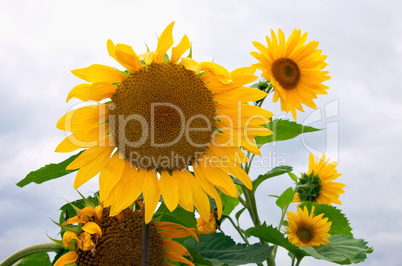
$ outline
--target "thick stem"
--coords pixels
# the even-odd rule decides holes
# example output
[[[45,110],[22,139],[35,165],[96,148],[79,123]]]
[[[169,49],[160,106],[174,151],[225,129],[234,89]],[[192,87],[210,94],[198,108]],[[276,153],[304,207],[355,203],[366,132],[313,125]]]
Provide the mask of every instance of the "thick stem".
[[[18,251],[10,256],[1,263],[0,262],[0,266],[10,266],[22,259],[28,256],[39,253],[50,252],[56,252],[56,253],[64,249],[64,248],[59,245],[59,244],[52,242],[48,243],[37,244]]]
[[[146,224],[145,221],[145,215],[143,215],[143,220],[142,225],[143,229],[142,236],[142,259],[141,266],[149,266],[150,264],[150,239],[151,227],[151,223]]]

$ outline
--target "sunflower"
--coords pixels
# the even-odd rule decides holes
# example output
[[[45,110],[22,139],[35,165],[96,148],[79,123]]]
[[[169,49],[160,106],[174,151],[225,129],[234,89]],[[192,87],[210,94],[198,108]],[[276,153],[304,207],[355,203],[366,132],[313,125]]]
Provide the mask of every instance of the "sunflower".
[[[281,102],[281,110],[287,112],[291,111],[294,119],[296,120],[296,108],[303,112],[302,104],[306,105],[316,110],[316,106],[313,100],[320,94],[327,94],[328,87],[321,83],[331,78],[327,75],[330,71],[322,71],[327,64],[324,61],[327,56],[321,54],[321,50],[317,49],[318,41],[311,41],[305,45],[307,37],[307,33],[301,35],[301,31],[295,29],[287,41],[283,33],[279,28],[278,38],[273,30],[271,30],[271,39],[266,35],[267,47],[258,42],[253,42],[254,46],[262,53],[252,52],[251,55],[261,62],[254,65],[263,71],[262,76],[269,80],[274,85],[274,103],[280,98]]]
[[[314,160],[314,155],[310,154],[309,159],[309,169],[307,174],[303,174],[296,189],[294,202],[302,201],[300,202],[308,201],[320,204],[326,204],[330,205],[331,203],[342,204],[338,196],[344,192],[343,188],[346,186],[343,183],[333,182],[333,180],[337,179],[340,175],[335,168],[337,164],[336,162],[329,163],[329,158],[327,161],[324,153],[321,159]]]
[[[217,227],[217,219],[215,210],[212,210],[210,213],[210,217],[208,222],[207,222],[203,219],[201,217],[197,219],[197,226],[198,234],[209,234],[215,232]]]
[[[77,230],[71,229],[64,232],[62,241],[64,246],[71,251],[62,256],[56,261],[55,266],[62,266],[67,264],[73,262],[80,266],[87,265],[97,265],[101,266],[118,265],[141,265],[142,227],[142,211],[138,211],[127,208],[116,216],[109,216],[109,208],[103,208],[101,205],[94,208],[90,207],[86,207],[78,211],[76,216],[67,220],[62,226],[66,229],[66,225],[78,224],[81,230]],[[169,222],[152,222],[151,227],[150,250],[150,265],[172,265],[167,263],[166,259],[176,262],[182,262],[189,265],[195,265],[183,256],[191,256],[186,248],[172,239],[193,236],[198,240],[195,229],[185,227],[181,225]]]
[[[332,222],[328,222],[328,218],[323,218],[323,214],[318,215],[314,217],[314,205],[312,208],[310,215],[306,206],[304,206],[304,209],[298,208],[296,214],[292,212],[287,212],[289,227],[285,229],[289,232],[287,236],[291,243],[297,246],[315,246],[324,245],[330,242],[328,239],[331,235],[327,232],[331,229]]]
[[[77,188],[99,173],[100,198],[105,207],[111,206],[110,215],[116,215],[130,205],[142,194],[145,202],[145,223],[150,221],[158,203],[161,195],[168,209],[172,212],[178,205],[191,212],[194,205],[205,221],[209,220],[210,205],[207,194],[216,201],[219,217],[222,212],[222,204],[217,189],[230,196],[237,197],[237,191],[231,177],[236,177],[250,190],[252,186],[250,178],[240,166],[248,160],[241,148],[255,154],[261,154],[253,137],[269,135],[273,133],[261,125],[268,123],[272,113],[248,103],[266,97],[265,92],[243,86],[255,80],[255,67],[242,68],[229,72],[223,67],[211,62],[197,62],[191,58],[182,56],[190,47],[190,42],[186,34],[177,46],[173,47],[170,59],[166,53],[173,44],[172,30],[174,21],[159,36],[156,51],[137,55],[130,46],[122,44],[114,45],[110,39],[107,43],[108,54],[128,70],[120,71],[108,66],[95,64],[89,67],[72,71],[74,75],[88,82],[74,87],[67,96],[67,101],[74,97],[84,101],[98,101],[98,103],[72,110],[62,117],[57,124],[57,128],[72,133],[58,145],[56,152],[69,152],[83,148],[86,148],[66,169],[79,169],[73,186]]]

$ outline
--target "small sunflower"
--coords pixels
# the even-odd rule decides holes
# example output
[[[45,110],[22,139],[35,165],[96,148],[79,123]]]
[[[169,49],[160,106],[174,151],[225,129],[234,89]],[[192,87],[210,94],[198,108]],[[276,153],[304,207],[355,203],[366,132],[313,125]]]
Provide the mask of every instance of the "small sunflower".
[[[269,135],[273,133],[261,125],[268,123],[272,113],[248,103],[265,97],[266,93],[256,89],[242,87],[256,79],[254,67],[239,68],[229,73],[224,67],[211,62],[199,63],[190,58],[181,56],[190,48],[190,42],[186,34],[177,46],[172,48],[170,60],[166,53],[173,44],[173,21],[159,36],[156,51],[137,55],[130,46],[123,44],[114,45],[112,41],[107,41],[107,48],[110,56],[117,60],[127,70],[123,72],[104,65],[93,65],[89,67],[72,71],[73,74],[90,83],[80,84],[72,89],[67,97],[67,101],[74,97],[84,101],[92,100],[98,103],[73,110],[62,117],[57,124],[57,128],[72,133],[58,145],[56,152],[69,152],[83,148],[87,148],[66,169],[79,169],[73,186],[77,188],[99,173],[100,197],[105,207],[111,206],[110,215],[116,215],[130,205],[142,194],[145,202],[145,223],[150,221],[158,203],[161,195],[168,209],[172,212],[178,205],[191,212],[194,205],[206,222],[209,218],[210,204],[207,195],[215,199],[220,217],[222,210],[222,203],[216,188],[229,196],[237,197],[237,191],[230,175],[240,180],[250,190],[252,186],[251,180],[240,165],[248,160],[240,147],[255,154],[261,154],[253,137]]]
[[[208,222],[207,222],[201,217],[197,219],[197,226],[198,234],[209,234],[215,232],[217,227],[217,216],[215,210],[212,210],[210,213],[210,217]]]
[[[85,207],[77,212],[77,216],[68,219],[62,226],[77,224],[79,225],[80,230],[65,231],[63,235],[63,245],[71,251],[62,256],[56,261],[55,266],[63,266],[69,263],[75,262],[78,266],[95,265],[103,266],[118,265],[141,265],[142,243],[142,212],[127,208],[116,216],[109,216],[109,208],[103,208],[101,205],[94,208],[90,207]],[[169,222],[152,222],[151,227],[150,250],[150,265],[156,266],[163,265],[170,265],[165,259],[176,262],[182,262],[188,265],[195,265],[183,256],[191,256],[186,248],[172,239],[193,236],[198,240],[195,229],[187,228],[181,225]]]
[[[308,201],[320,204],[327,204],[329,205],[333,203],[342,204],[338,197],[344,192],[343,188],[346,186],[342,183],[332,182],[340,176],[340,175],[335,168],[337,164],[336,162],[329,163],[329,158],[327,161],[324,153],[321,159],[314,160],[314,155],[310,154],[309,159],[309,169],[307,174],[303,174],[299,181],[299,184],[296,190],[294,202],[300,202]]]
[[[328,218],[323,218],[323,214],[318,215],[314,217],[314,205],[312,208],[310,215],[306,206],[304,206],[304,209],[298,208],[296,214],[292,212],[287,212],[289,227],[285,229],[289,232],[287,236],[291,243],[297,246],[313,246],[326,245],[329,241],[330,234],[327,232],[331,229],[332,222],[328,222]]]
[[[330,71],[323,71],[327,64],[324,61],[327,56],[321,54],[321,50],[317,49],[318,41],[311,41],[305,45],[307,37],[307,33],[301,34],[300,30],[294,30],[286,42],[283,32],[279,29],[278,38],[273,30],[271,30],[271,39],[266,35],[267,47],[258,42],[253,42],[254,46],[262,53],[252,52],[251,55],[261,62],[254,65],[263,71],[262,76],[269,80],[274,85],[274,103],[280,98],[282,111],[288,112],[291,111],[294,119],[296,120],[296,108],[303,112],[302,104],[306,105],[316,110],[316,106],[313,100],[320,94],[327,94],[328,87],[321,83],[331,78],[327,75]]]

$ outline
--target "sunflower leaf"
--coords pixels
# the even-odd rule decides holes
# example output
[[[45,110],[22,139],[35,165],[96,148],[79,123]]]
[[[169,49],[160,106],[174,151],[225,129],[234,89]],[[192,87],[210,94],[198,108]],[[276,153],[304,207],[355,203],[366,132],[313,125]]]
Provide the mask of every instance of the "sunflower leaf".
[[[351,236],[339,235],[333,235],[327,240],[331,241],[326,245],[322,245],[317,247],[299,247],[304,251],[315,258],[332,262],[339,264],[349,264],[356,263],[364,261],[367,257],[367,253],[372,253],[373,249],[367,246],[367,242],[361,239],[355,239]]]
[[[283,209],[293,201],[294,196],[294,192],[292,187],[290,187],[282,193],[279,197],[276,202],[276,205],[282,209]]]
[[[161,222],[159,221],[167,222],[171,222],[179,224],[189,228],[195,228],[196,226],[196,220],[193,212],[189,212],[180,207],[178,207],[172,212],[171,213],[165,204],[161,204],[157,211],[155,213],[153,217],[153,221]]]
[[[332,235],[344,235],[353,236],[352,232],[352,228],[351,228],[348,220],[342,212],[338,209],[336,207],[324,204],[317,204],[309,202],[305,202],[299,207],[303,209],[305,205],[310,212],[312,207],[315,206],[314,214],[315,216],[324,213],[324,218],[328,218],[328,221],[332,222],[331,228],[328,233]]]
[[[294,138],[299,135],[303,133],[313,132],[321,130],[316,128],[299,124],[293,121],[286,120],[280,119],[276,119],[263,126],[273,131],[273,134],[266,136],[256,136],[255,139],[258,147],[260,147],[267,143],[286,140]]]
[[[282,166],[278,166],[270,170],[270,171],[263,175],[259,175],[257,179],[255,179],[252,183],[253,187],[253,191],[256,191],[257,187],[264,181],[267,179],[280,175],[287,173],[292,171],[293,169],[291,166],[281,165]]]
[[[185,243],[186,247],[193,248],[203,257],[214,265],[243,265],[249,263],[258,263],[262,262],[268,258],[271,252],[272,246],[263,245],[258,243],[253,245],[237,244],[233,241],[231,237],[227,236],[222,233],[214,233],[210,234],[199,235],[199,244],[193,239],[187,240]]]
[[[307,255],[308,255],[305,251],[294,245],[278,230],[271,225],[269,226],[268,227],[264,221],[264,224],[257,228],[253,227],[248,229],[246,232],[247,235],[251,235],[259,238],[270,243],[280,246],[286,249],[290,252],[295,255],[295,257],[300,259],[301,258]]]
[[[56,164],[49,164],[35,171],[30,172],[26,177],[17,183],[17,186],[22,187],[23,187],[33,182],[37,184],[40,184],[47,181],[58,178],[78,170],[79,169],[73,170],[66,170],[66,167],[82,153],[84,151],[82,151],[77,154],[72,156],[64,161]]]
[[[222,200],[223,212],[223,214],[228,215],[232,212],[239,203],[239,199],[237,198],[232,197],[225,195],[227,194],[221,193],[220,192],[220,196]]]

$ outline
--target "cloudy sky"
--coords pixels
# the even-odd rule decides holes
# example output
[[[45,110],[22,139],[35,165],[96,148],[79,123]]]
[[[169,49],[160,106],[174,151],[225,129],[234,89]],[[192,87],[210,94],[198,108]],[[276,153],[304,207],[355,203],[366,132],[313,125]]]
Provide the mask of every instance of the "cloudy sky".
[[[307,171],[309,151],[318,157],[323,151],[339,163],[338,169],[343,175],[338,179],[347,185],[345,194],[341,195],[342,209],[350,220],[356,238],[364,238],[375,250],[363,265],[398,265],[402,235],[402,211],[399,194],[402,183],[399,166],[402,159],[400,151],[402,126],[401,84],[402,36],[402,19],[399,13],[402,5],[395,1],[323,1],[236,1],[130,1],[126,0],[60,1],[49,0],[13,1],[0,0],[0,146],[3,150],[0,154],[0,262],[12,253],[29,245],[48,241],[46,234],[55,238],[57,229],[50,219],[58,219],[58,208],[67,201],[78,198],[73,188],[73,175],[40,185],[33,184],[21,189],[14,185],[28,173],[48,163],[62,161],[70,155],[54,153],[54,149],[64,137],[64,133],[56,129],[56,122],[69,109],[76,105],[79,101],[64,102],[69,90],[81,82],[69,71],[96,63],[120,67],[106,52],[106,41],[110,38],[116,43],[131,44],[136,52],[145,52],[145,43],[153,50],[156,46],[156,36],[172,21],[176,21],[174,31],[175,41],[187,33],[193,45],[193,58],[199,61],[213,61],[231,70],[256,63],[249,52],[254,51],[252,41],[263,42],[270,29],[282,29],[288,37],[295,27],[309,34],[308,40],[318,40],[320,49],[328,56],[327,62],[332,79],[326,83],[330,88],[328,95],[322,96],[316,101],[319,110],[306,109],[305,113],[298,113],[298,121],[327,130],[263,148],[263,155],[270,160],[266,168],[253,169],[253,174],[261,173],[282,162],[295,167],[295,172]],[[260,187],[258,192],[259,210],[263,219],[276,225],[279,218],[279,212],[268,194],[278,194],[292,184],[284,175]],[[279,117],[286,117],[277,103],[267,102],[264,107],[272,111]],[[79,188],[85,194],[97,190],[97,182],[91,181]],[[280,252],[277,265],[290,265],[286,252]],[[306,260],[303,265],[330,265],[323,262]],[[245,217],[241,222],[246,229],[252,224]],[[227,224],[223,229],[232,232]]]

